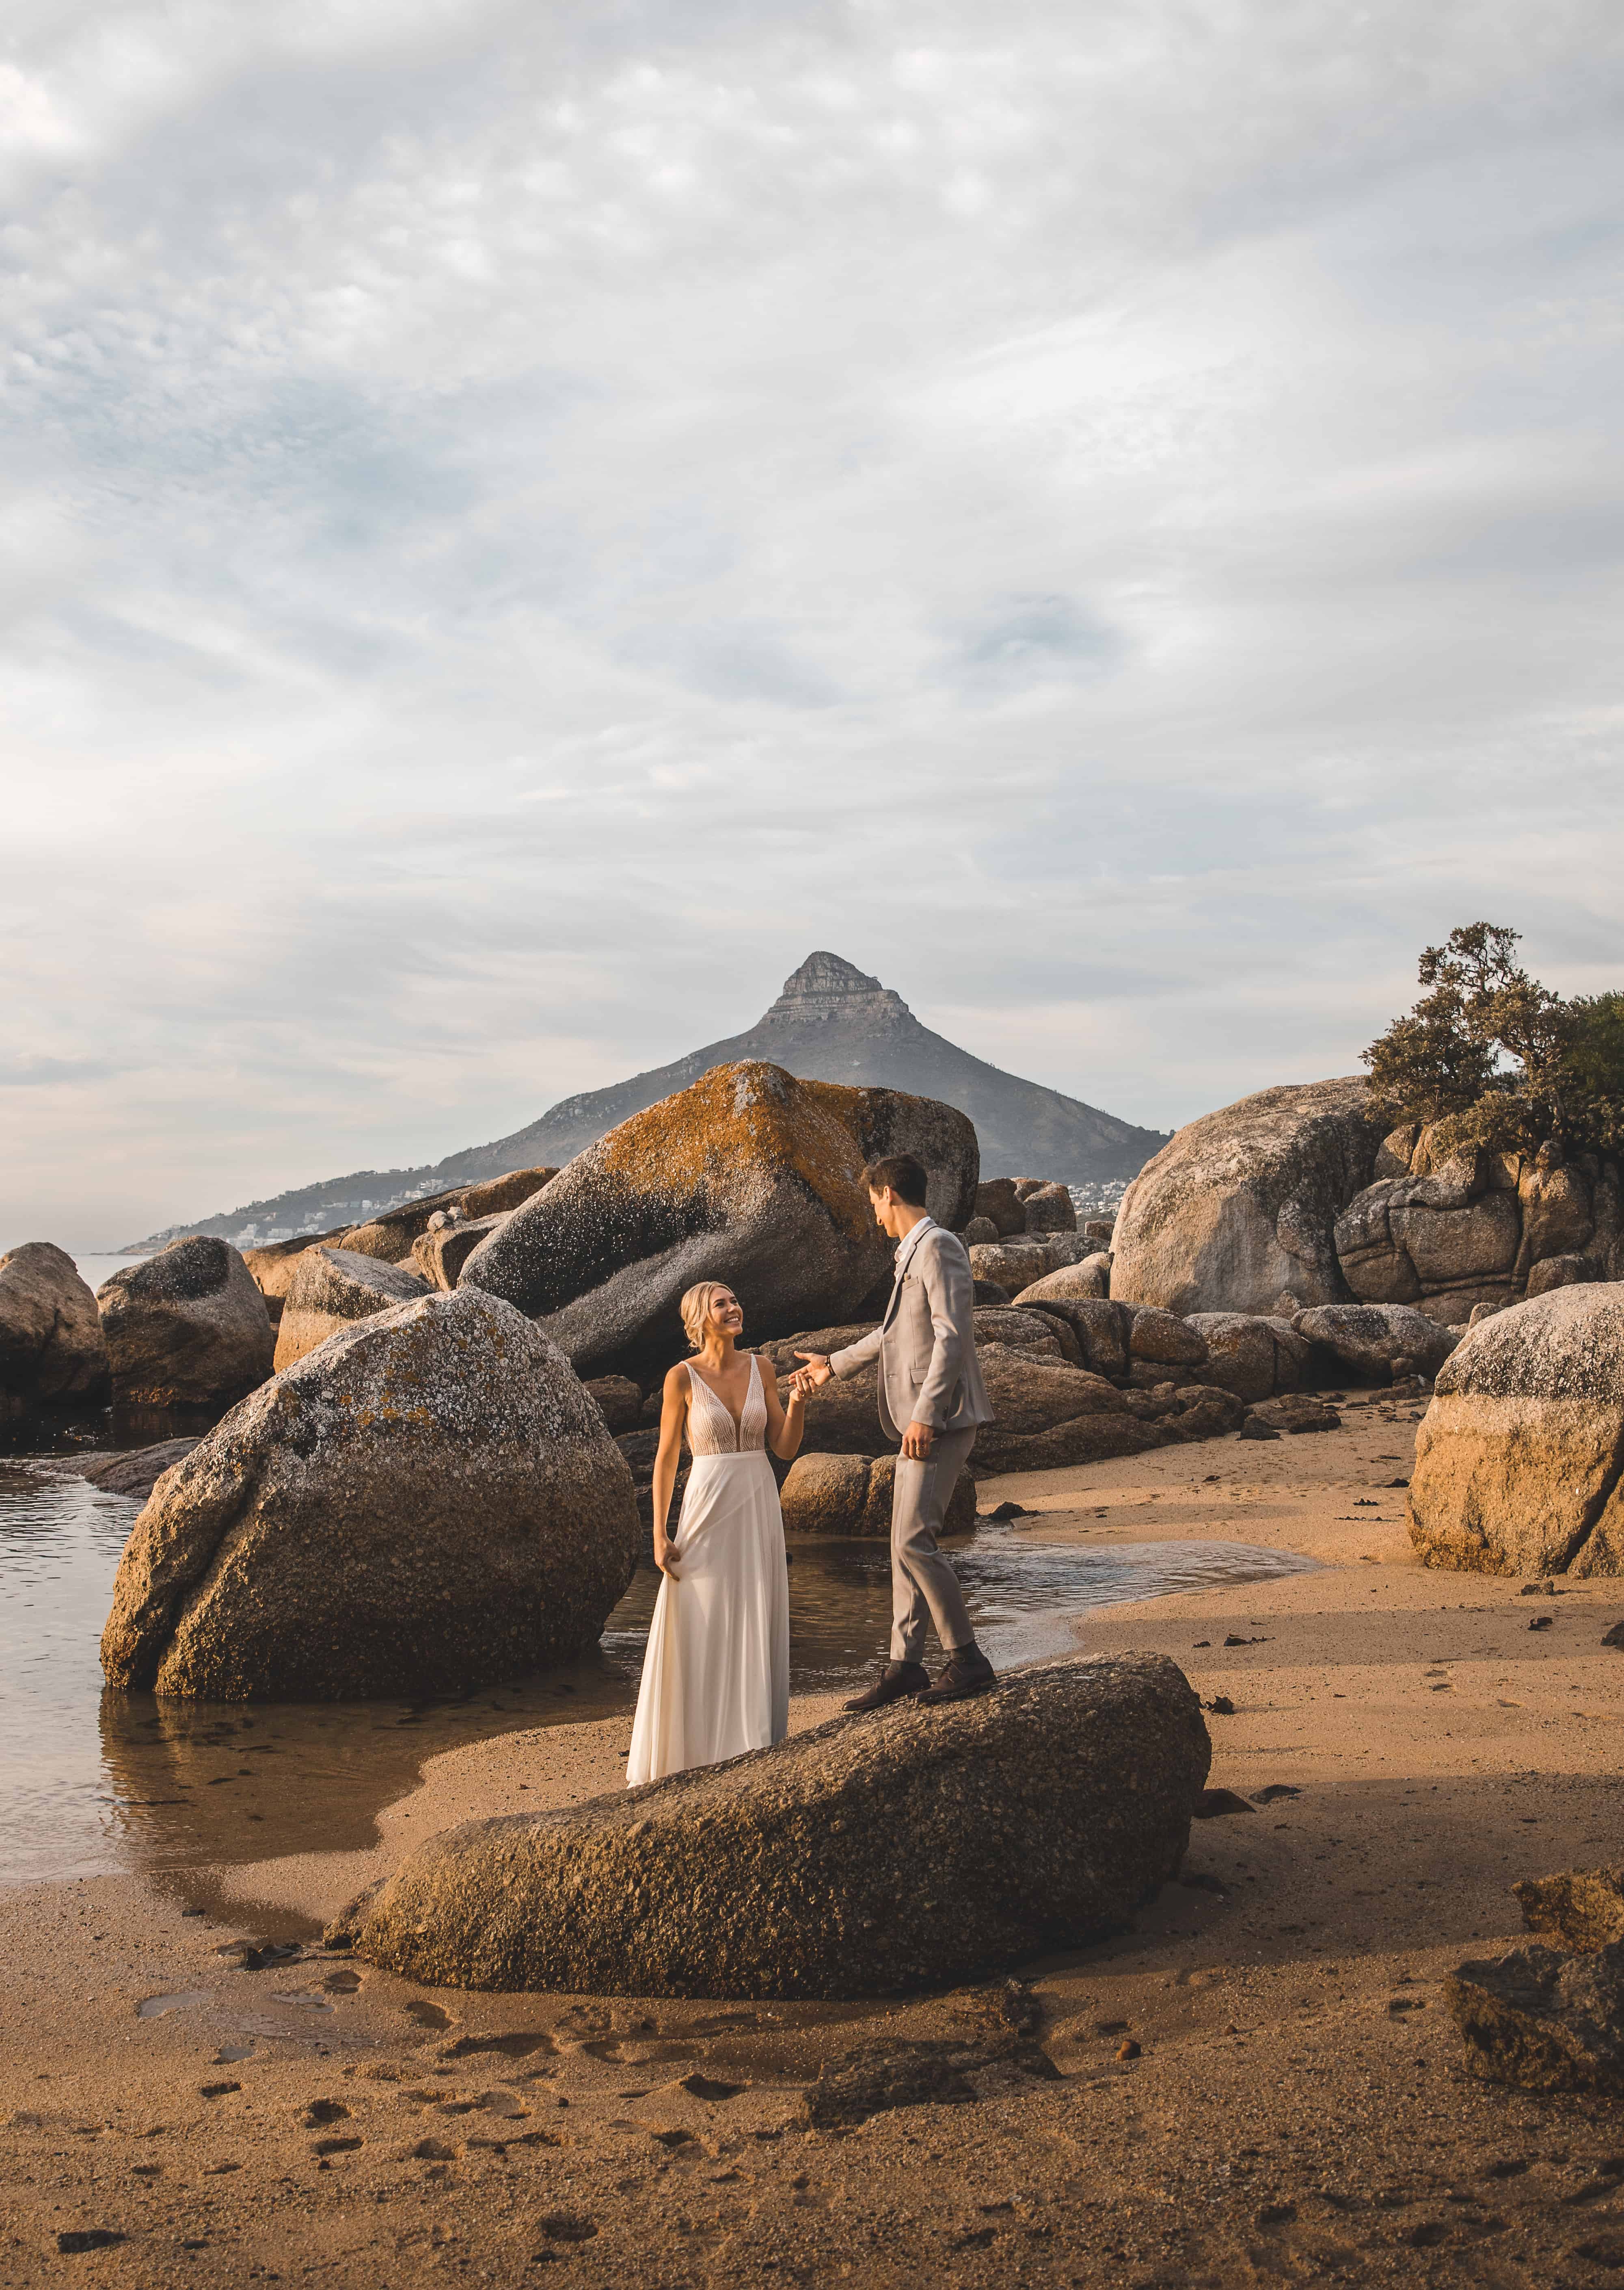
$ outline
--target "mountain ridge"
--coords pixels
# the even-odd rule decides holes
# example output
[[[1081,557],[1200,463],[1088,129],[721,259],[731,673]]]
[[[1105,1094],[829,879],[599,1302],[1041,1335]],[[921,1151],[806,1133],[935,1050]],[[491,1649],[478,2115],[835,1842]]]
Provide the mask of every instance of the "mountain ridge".
[[[618,1123],[690,1084],[712,1066],[754,1058],[778,1064],[802,1078],[895,1088],[950,1102],[974,1121],[981,1147],[983,1176],[1031,1174],[1083,1185],[1132,1177],[1170,1134],[1140,1127],[1057,1091],[1006,1073],[924,1027],[900,995],[838,956],[820,949],[807,956],[755,1026],[615,1085],[568,1097],[509,1135],[417,1168],[360,1172],[257,1201],[196,1224],[175,1226],[130,1248],[156,1247],[181,1233],[206,1232],[237,1240],[252,1223],[248,1243],[361,1221],[400,1202],[530,1165],[562,1165]]]

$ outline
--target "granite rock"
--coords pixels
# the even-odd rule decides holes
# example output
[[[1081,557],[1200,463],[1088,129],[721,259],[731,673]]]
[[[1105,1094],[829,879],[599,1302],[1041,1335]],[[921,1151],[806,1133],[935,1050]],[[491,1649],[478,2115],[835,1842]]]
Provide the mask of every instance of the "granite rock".
[[[803,1453],[792,1463],[780,1492],[786,1533],[857,1538],[890,1539],[896,1455],[869,1457],[844,1453]],[[968,1472],[961,1472],[945,1514],[944,1532],[949,1535],[972,1533],[977,1520],[974,1485]]]
[[[748,1062],[715,1068],[691,1086],[635,1116],[580,1155],[483,1243],[463,1267],[460,1284],[503,1296],[541,1322],[582,1373],[653,1373],[686,1351],[676,1306],[683,1292],[701,1278],[726,1280],[740,1296],[751,1342],[853,1313],[889,1275],[893,1248],[876,1225],[861,1172],[866,1162],[888,1152],[914,1151],[930,1171],[932,1212],[950,1229],[967,1218],[979,1171],[974,1132],[964,1117],[948,1106],[891,1091],[798,1081],[775,1065]]]
[[[1159,1654],[1066,1661],[1006,1677],[994,1693],[957,1704],[838,1718],[769,1749],[560,1811],[470,1822],[428,1839],[331,1927],[365,1959],[430,1987],[633,1995],[840,2000],[943,1984],[1116,1932],[1178,1868],[1211,1753],[1197,1701],[1180,1669]]]
[[[1612,1575],[1624,1568],[1624,1285],[1565,1285],[1496,1313],[1470,1328],[1437,1374],[1434,1396],[1420,1429],[1408,1500],[1410,1536],[1425,1565],[1520,1576]]]
[[[428,1285],[418,1273],[345,1248],[323,1246],[308,1250],[296,1260],[296,1269],[286,1292],[276,1341],[275,1368],[280,1373],[344,1328],[428,1293]]]
[[[1455,1349],[1458,1339],[1420,1310],[1401,1304],[1362,1304],[1319,1307],[1298,1313],[1292,1325],[1299,1336],[1332,1356],[1345,1372],[1364,1381],[1380,1383],[1414,1374],[1433,1378]]]
[[[1465,2045],[1468,2070],[1482,2078],[1540,2092],[1624,2093],[1624,1945],[1614,1943],[1594,1952],[1566,1954],[1537,1944],[1514,1950],[1500,1958],[1463,1962],[1444,1982],[1448,2008]]]
[[[638,1528],[630,1474],[595,1405],[548,1338],[499,1299],[461,1289],[422,1297],[348,1326],[243,1402],[159,1483],[127,1542],[102,1643],[103,1667],[111,1685],[204,1701],[320,1700],[455,1693],[577,1654],[595,1640],[634,1571]]]
[[[116,1400],[156,1407],[227,1405],[260,1384],[271,1372],[276,1342],[264,1296],[236,1248],[217,1237],[194,1236],[174,1241],[159,1253],[111,1276],[96,1295],[108,1349]]]

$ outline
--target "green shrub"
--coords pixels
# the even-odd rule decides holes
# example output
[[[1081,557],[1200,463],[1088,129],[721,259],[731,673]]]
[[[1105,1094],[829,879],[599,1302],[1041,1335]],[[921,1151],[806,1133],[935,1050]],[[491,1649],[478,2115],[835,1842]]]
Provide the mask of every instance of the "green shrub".
[[[1481,922],[1452,931],[1444,946],[1425,949],[1419,965],[1420,983],[1429,990],[1363,1053],[1374,1092],[1400,1120],[1439,1125],[1433,1149],[1441,1155],[1476,1143],[1498,1150],[1530,1150],[1551,1136],[1572,1149],[1624,1145],[1624,992],[1565,1001],[1530,977],[1515,960],[1517,932]]]

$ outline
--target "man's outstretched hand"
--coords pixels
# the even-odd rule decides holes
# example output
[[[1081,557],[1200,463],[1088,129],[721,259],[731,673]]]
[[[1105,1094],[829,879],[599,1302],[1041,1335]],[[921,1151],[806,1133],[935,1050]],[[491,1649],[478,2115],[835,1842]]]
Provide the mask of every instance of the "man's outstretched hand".
[[[832,1377],[833,1370],[828,1356],[798,1351],[796,1356],[807,1364],[797,1371],[792,1380],[794,1389],[804,1396],[820,1388]]]
[[[915,1420],[909,1423],[903,1435],[900,1451],[902,1458],[909,1460],[929,1461],[932,1451],[934,1433],[932,1427]]]

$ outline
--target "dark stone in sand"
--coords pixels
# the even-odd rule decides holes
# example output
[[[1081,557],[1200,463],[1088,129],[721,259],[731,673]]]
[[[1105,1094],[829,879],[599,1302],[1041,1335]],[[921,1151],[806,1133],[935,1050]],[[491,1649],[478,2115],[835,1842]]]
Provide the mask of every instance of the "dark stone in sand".
[[[1624,1868],[1615,1866],[1567,1871],[1515,1884],[1511,1889],[1519,1904],[1527,1930],[1556,1936],[1567,1949],[1592,1952],[1624,1940]]]
[[[1114,1931],[1178,1869],[1211,1750],[1194,1693],[1166,1656],[1140,1653],[1060,1662],[1010,1677],[993,1692],[966,1702],[838,1718],[771,1749],[567,1809],[471,1822],[428,1839],[336,1922],[360,1954],[427,1986],[737,1998],[854,1998],[944,1982]]]
[[[135,1524],[120,1567],[101,1656],[111,1685],[212,1700],[344,1698],[455,1693],[575,1654],[595,1639],[634,1571],[637,1516],[629,1473],[598,1413],[554,1345],[512,1308],[476,1291],[460,1290],[403,1304],[340,1333],[234,1410],[164,1481]]]
[[[980,1166],[974,1129],[953,1107],[896,1092],[798,1080],[774,1064],[748,1061],[716,1067],[691,1085],[626,1121],[574,1158],[473,1253],[460,1282],[503,1297],[540,1320],[581,1373],[661,1371],[686,1348],[676,1305],[687,1287],[707,1277],[728,1282],[744,1303],[750,1341],[855,1313],[890,1268],[893,1247],[875,1225],[861,1171],[866,1161],[886,1153],[913,1151],[930,1171],[932,1213],[952,1229],[968,1213]]]
[[[97,1300],[110,1360],[115,1399],[157,1407],[228,1405],[263,1382],[271,1372],[276,1341],[263,1295],[237,1251],[219,1237],[195,1236],[175,1241],[156,1254],[115,1274],[99,1289]]]
[[[1236,1814],[1254,1813],[1256,1806],[1231,1790],[1209,1788],[1202,1790],[1194,1808],[1195,1818],[1209,1819]]]
[[[1475,2076],[1532,2090],[1620,2093],[1624,2087],[1624,1946],[1614,1943],[1592,1953],[1563,1953],[1538,1945],[1515,1950],[1497,1960],[1466,1961],[1444,1982],[1447,2005],[1466,2045],[1466,2066]]]

